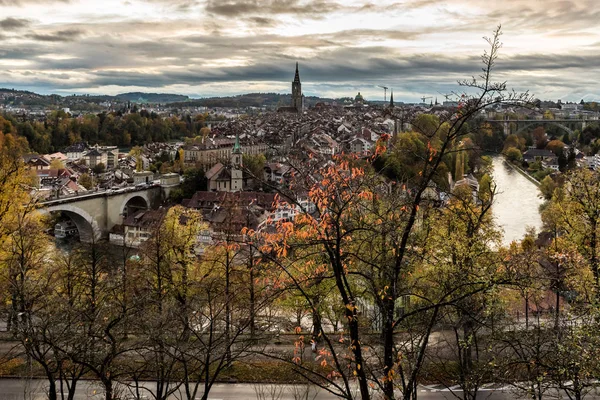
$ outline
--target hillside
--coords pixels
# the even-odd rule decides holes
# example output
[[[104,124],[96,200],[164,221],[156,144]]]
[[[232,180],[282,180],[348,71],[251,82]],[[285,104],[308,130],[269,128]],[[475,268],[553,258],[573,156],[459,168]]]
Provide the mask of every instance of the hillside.
[[[283,106],[288,106],[291,102],[291,94],[267,93],[251,93],[234,96],[191,99],[185,95],[161,93],[153,93],[135,92],[119,94],[115,96],[105,95],[69,95],[65,96],[55,95],[42,95],[27,91],[0,88],[0,104],[18,107],[57,108],[67,107],[73,110],[94,111],[100,111],[106,106],[101,104],[107,102],[113,103],[162,104],[168,104],[174,108],[191,107],[220,107],[231,108],[260,107],[275,108]],[[309,108],[319,102],[332,102],[336,99],[307,96],[304,104]],[[337,99],[339,103],[345,99]]]
[[[128,101],[136,103],[164,103],[183,102],[189,100],[189,96],[174,94],[152,93],[135,92],[130,93],[126,93],[115,96],[118,99],[122,101]]]
[[[286,106],[291,103],[291,94],[267,93],[251,93],[241,95],[225,97],[215,97],[198,99],[194,99],[184,102],[173,103],[172,106],[177,107],[198,107],[202,106],[207,107],[267,107],[272,108]],[[304,98],[306,106],[312,106],[319,102],[329,102],[334,101],[333,99],[314,97],[316,96],[309,96]]]

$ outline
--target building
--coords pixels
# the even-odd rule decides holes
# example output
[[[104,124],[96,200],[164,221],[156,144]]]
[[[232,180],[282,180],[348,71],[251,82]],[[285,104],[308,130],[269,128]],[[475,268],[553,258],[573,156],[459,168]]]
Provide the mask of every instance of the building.
[[[302,94],[301,83],[299,73],[298,63],[296,63],[296,67],[294,79],[292,82],[292,88],[291,103],[289,107],[280,107],[277,112],[286,112],[303,113],[304,109],[304,95]]]
[[[150,171],[141,171],[139,172],[134,172],[133,175],[133,181],[134,185],[151,183],[154,179],[154,173]]]
[[[374,145],[372,142],[368,141],[363,138],[359,137],[355,137],[349,144],[350,152],[357,154],[361,156],[369,155]]]
[[[363,96],[362,96],[360,92],[358,92],[358,93],[355,97],[355,103],[358,104],[364,104],[365,101]]]
[[[291,107],[295,108],[298,113],[303,112],[304,108],[304,97],[302,93],[301,84],[299,74],[298,63],[296,63],[296,67],[294,80],[292,83],[292,98]]]
[[[549,160],[555,158],[556,156],[552,151],[544,149],[538,149],[531,146],[527,151],[523,153],[523,160],[527,162],[531,162]]]
[[[81,142],[72,145],[64,149],[63,149],[62,153],[66,154],[67,157],[69,161],[74,161],[83,158],[88,150],[88,146],[85,143]]]
[[[82,157],[90,168],[94,168],[96,166],[101,163],[108,169],[113,169],[117,166],[118,162],[118,146],[100,146],[96,145]]]
[[[133,247],[138,247],[143,243],[148,240],[161,224],[167,212],[167,208],[162,208],[157,210],[140,210],[128,216],[123,222],[122,235],[123,243]],[[117,243],[118,239],[115,235],[113,238],[113,242]],[[121,229],[117,228],[114,233],[118,234]]]
[[[25,164],[26,164],[28,168],[37,171],[45,170],[49,170],[50,168],[50,162],[46,159],[44,157],[37,155],[29,155],[25,157],[24,158]]]
[[[208,138],[203,143],[182,146],[184,163],[187,167],[200,166],[206,168],[210,168],[214,166],[218,163],[224,163],[231,159],[233,147],[239,138],[234,139],[224,138]],[[240,145],[243,153],[250,155],[256,155],[266,153],[269,147],[263,143],[252,143],[248,142]]]
[[[218,192],[201,191],[195,193],[191,199],[187,199],[182,202],[182,206],[202,211],[203,218],[209,225],[209,230],[203,233],[203,242],[208,243],[228,237],[240,235],[243,228],[255,229],[269,217],[274,210],[275,194],[258,192],[226,192],[222,191]]]
[[[239,140],[239,136],[236,135],[236,140],[231,153],[231,161],[229,165],[224,165],[220,163],[215,164],[205,175],[208,181],[208,187],[210,191],[216,191],[235,192],[243,190],[245,186],[242,167],[243,157],[243,152]]]
[[[209,225],[209,229],[202,233],[202,243],[212,243],[216,240],[221,240],[235,236],[241,235],[242,229],[247,228],[255,230],[266,228],[280,220],[292,220],[301,213],[315,213],[315,205],[310,202],[306,196],[298,199],[298,204],[289,204],[285,202],[276,202],[276,194],[259,192],[195,192],[193,197],[182,202],[182,206],[202,211],[203,218]]]
[[[63,165],[68,161],[69,161],[67,156],[61,152],[55,152],[57,153],[47,154],[43,156],[46,160],[50,162],[50,163],[55,160],[59,160]]]
[[[100,164],[104,165],[106,167],[107,163],[107,159],[106,154],[99,151],[98,149],[94,148],[86,153],[84,157],[85,163],[85,164],[91,168],[94,168]]]

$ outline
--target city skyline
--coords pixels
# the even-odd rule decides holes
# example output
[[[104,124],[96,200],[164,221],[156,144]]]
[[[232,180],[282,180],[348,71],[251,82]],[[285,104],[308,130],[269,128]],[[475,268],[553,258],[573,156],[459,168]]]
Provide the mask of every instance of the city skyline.
[[[487,46],[481,36],[489,36],[498,24],[502,24],[504,46],[497,67],[496,78],[519,90],[528,90],[541,99],[571,101],[598,100],[599,83],[593,77],[600,73],[597,53],[600,46],[600,33],[596,30],[600,7],[594,0],[529,2],[523,1],[448,0],[442,3],[431,0],[367,2],[363,1],[237,0],[194,0],[102,1],[102,8],[89,0],[0,0],[0,86],[34,91],[46,94],[113,94],[135,91],[178,93],[196,97],[224,96],[253,92],[289,93],[295,62],[299,62],[304,95],[326,97],[354,96],[359,91],[369,100],[383,100],[381,85],[393,88],[396,101],[415,102],[422,96],[438,97],[457,89],[456,80],[478,75],[480,68],[479,57]]]

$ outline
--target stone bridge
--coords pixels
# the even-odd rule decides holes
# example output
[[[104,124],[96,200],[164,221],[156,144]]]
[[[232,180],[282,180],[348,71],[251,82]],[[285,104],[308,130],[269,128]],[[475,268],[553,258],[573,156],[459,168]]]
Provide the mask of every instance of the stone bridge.
[[[150,184],[143,187],[130,187],[114,190],[109,190],[93,192],[87,192],[83,194],[50,200],[40,203],[42,213],[52,213],[61,212],[69,217],[77,227],[81,242],[90,242],[101,238],[105,238],[115,225],[122,224],[127,215],[140,209],[158,208],[168,193],[160,184]]]
[[[499,120],[489,119],[485,122],[492,123],[502,124],[505,137],[512,133],[517,134],[523,131],[529,127],[535,125],[551,124],[560,128],[571,135],[575,132],[566,125],[569,124],[581,124],[581,130],[585,129],[588,123],[599,123],[600,120],[591,118],[593,119],[538,119],[527,120],[507,119]],[[511,133],[511,124],[516,125],[516,130]]]

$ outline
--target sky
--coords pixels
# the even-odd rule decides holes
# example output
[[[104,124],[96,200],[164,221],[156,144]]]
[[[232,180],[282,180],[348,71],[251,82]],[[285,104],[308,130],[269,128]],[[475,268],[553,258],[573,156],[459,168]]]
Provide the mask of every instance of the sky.
[[[290,93],[296,61],[300,66],[303,94],[325,97],[355,96],[359,90],[367,100],[384,100],[384,90],[378,86],[393,88],[395,101],[415,102],[423,96],[444,101],[444,95],[458,89],[457,81],[481,73],[481,55],[488,47],[486,40],[501,23],[503,44],[493,77],[518,91],[528,91],[540,99],[569,101],[600,100],[600,0],[588,0],[251,0],[0,0],[0,87],[30,90],[45,94],[115,94],[134,91],[184,94],[193,97],[225,96],[256,92]]]

